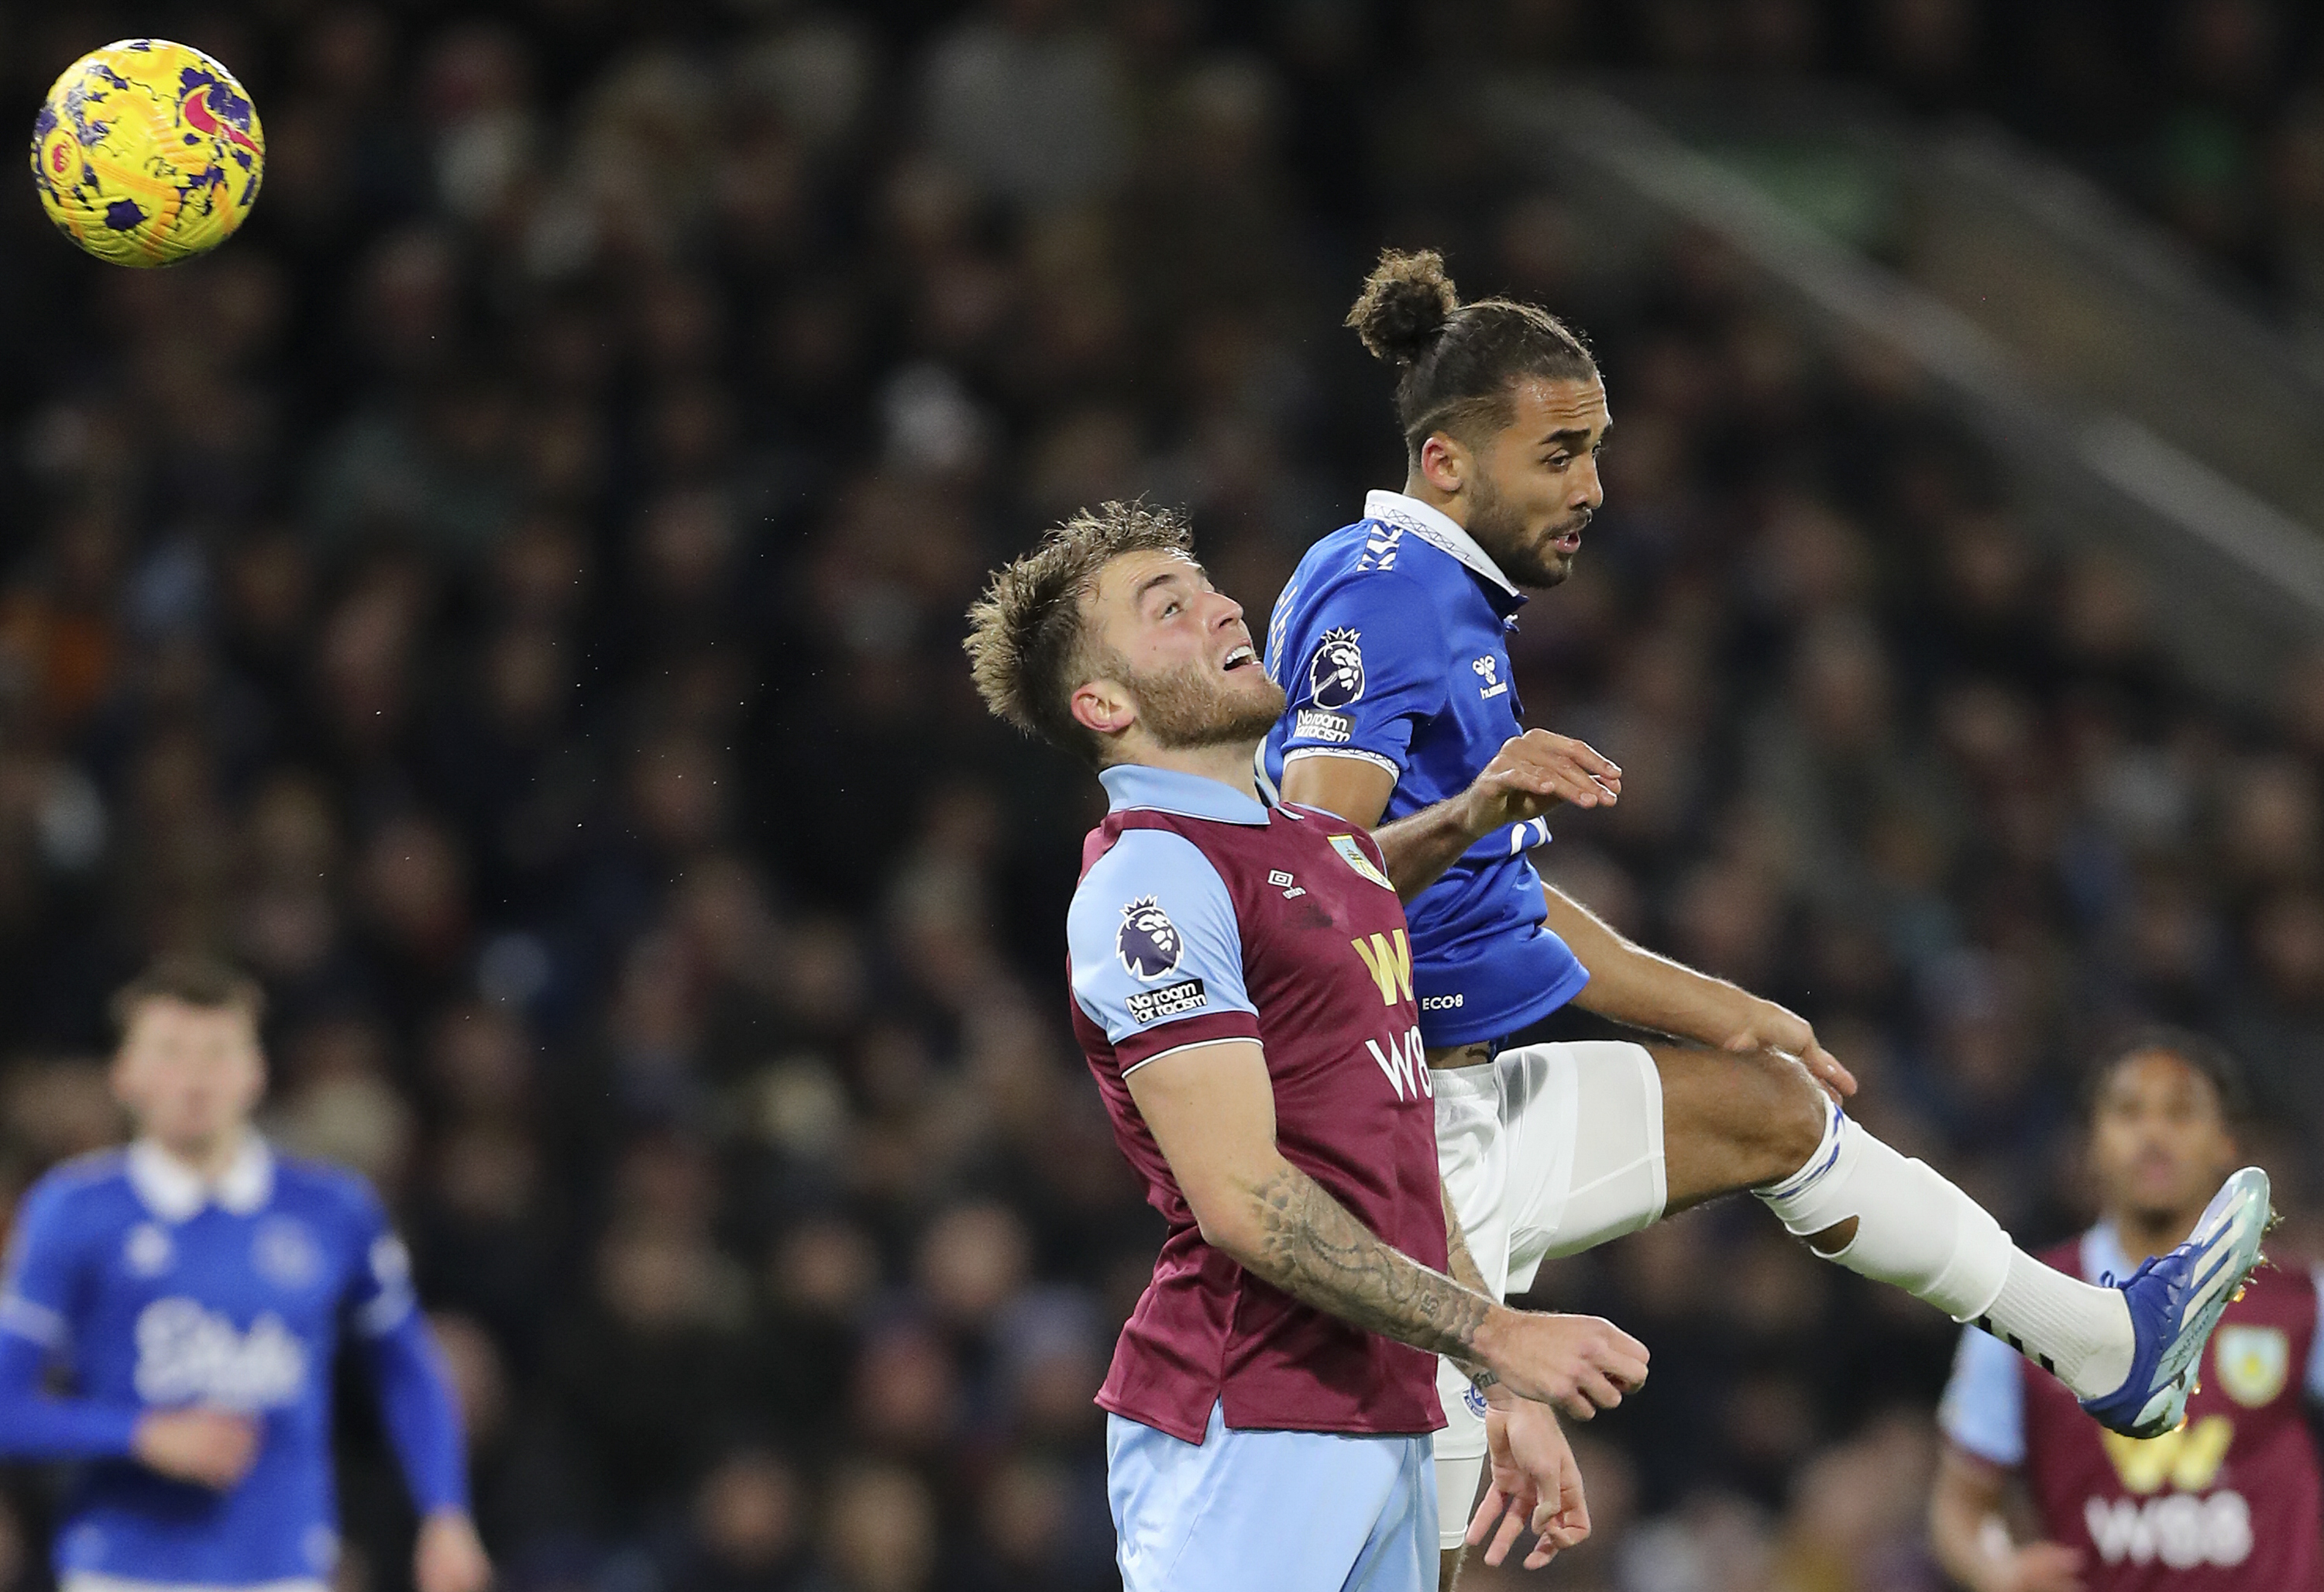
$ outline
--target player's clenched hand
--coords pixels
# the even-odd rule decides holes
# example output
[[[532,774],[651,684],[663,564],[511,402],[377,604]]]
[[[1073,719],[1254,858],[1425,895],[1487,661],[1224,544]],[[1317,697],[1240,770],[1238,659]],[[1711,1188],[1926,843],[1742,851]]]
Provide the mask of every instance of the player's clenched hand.
[[[1821,1044],[1808,1021],[1771,1000],[1754,1000],[1747,1025],[1727,1040],[1725,1049],[1740,1052],[1771,1048],[1799,1058],[1835,1103],[1842,1103],[1857,1092],[1858,1083],[1850,1072]]]
[[[1493,1311],[1477,1335],[1477,1353],[1511,1394],[1551,1405],[1577,1419],[1591,1420],[1599,1408],[1611,1408],[1646,1380],[1648,1352],[1643,1344],[1602,1318],[1526,1311],[1500,1308]]]
[[[218,1410],[190,1408],[145,1413],[136,1424],[131,1448],[136,1459],[163,1476],[223,1491],[239,1484],[256,1459],[260,1431],[250,1418]]]
[[[1620,768],[1581,741],[1535,729],[1508,740],[1464,794],[1464,830],[1479,837],[1502,826],[1532,819],[1565,802],[1584,808],[1612,805],[1619,796]]]
[[[2080,1570],[2083,1556],[2080,1550],[2053,1541],[2038,1541],[2017,1547],[1996,1562],[1991,1575],[1981,1578],[1981,1592],[2082,1592]]]
[[[1537,1542],[1523,1562],[1527,1569],[1543,1568],[1560,1551],[1586,1539],[1591,1529],[1581,1472],[1554,1413],[1545,1404],[1514,1400],[1486,1412],[1489,1482],[1465,1536],[1472,1548],[1492,1540],[1484,1555],[1487,1565],[1500,1566],[1528,1523],[1537,1534]]]
[[[420,1527],[414,1551],[414,1583],[417,1592],[484,1592],[492,1578],[491,1565],[468,1514],[455,1508],[430,1513]]]

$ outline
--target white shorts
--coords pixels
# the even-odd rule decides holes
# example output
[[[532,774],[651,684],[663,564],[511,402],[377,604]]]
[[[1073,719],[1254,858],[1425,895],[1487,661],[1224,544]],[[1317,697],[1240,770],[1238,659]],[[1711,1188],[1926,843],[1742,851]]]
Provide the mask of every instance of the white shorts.
[[[1645,1046],[1627,1042],[1591,1041],[1526,1046],[1504,1052],[1491,1063],[1432,1073],[1441,1176],[1471,1255],[1487,1282],[1504,1298],[1529,1288],[1542,1259],[1580,1252],[1649,1225],[1662,1215],[1666,1199],[1662,1090],[1658,1071]],[[1449,1424],[1434,1435],[1441,1546],[1459,1546],[1478,1492],[1485,1448],[1482,1401],[1452,1361],[1440,1359],[1438,1390]]]

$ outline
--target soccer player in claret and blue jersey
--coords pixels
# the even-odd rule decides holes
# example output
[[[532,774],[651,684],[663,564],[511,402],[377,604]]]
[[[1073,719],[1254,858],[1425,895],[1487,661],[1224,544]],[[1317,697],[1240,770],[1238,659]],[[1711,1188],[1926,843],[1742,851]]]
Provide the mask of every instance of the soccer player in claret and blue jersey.
[[[329,1422],[333,1364],[343,1331],[360,1342],[422,1523],[413,1567],[418,1592],[483,1592],[491,1571],[468,1516],[463,1433],[445,1368],[410,1290],[406,1256],[372,1190],[353,1173],[275,1154],[249,1125],[263,1087],[257,987],[226,967],[200,961],[163,961],[122,991],[113,1011],[121,1032],[112,1083],[138,1129],[131,1146],[64,1164],[26,1193],[13,1230],[0,1299],[0,1459],[84,1461],[64,1508],[52,1558],[62,1592],[161,1592],[173,1588],[324,1592],[338,1558]]]
[[[2195,1241],[2116,1289],[2063,1275],[2015,1248],[1994,1219],[1935,1172],[1869,1137],[1839,1107],[1855,1083],[1796,1014],[1633,945],[1537,876],[1526,852],[1547,841],[1547,806],[1525,783],[1476,786],[1480,774],[1534,768],[1582,768],[1605,787],[1572,799],[1589,806],[1618,796],[1618,770],[1590,747],[1523,726],[1505,640],[1527,597],[1566,578],[1602,493],[1595,459],[1610,425],[1604,382],[1583,343],[1544,309],[1500,299],[1462,304],[1437,255],[1387,253],[1348,318],[1370,351],[1393,365],[1408,470],[1401,492],[1373,492],[1360,520],[1314,545],[1282,593],[1269,624],[1267,667],[1287,694],[1287,713],[1266,742],[1261,771],[1286,800],[1371,826],[1410,909],[1414,980],[1434,1088],[1444,1179],[1480,1267],[1499,1290],[1522,1291],[1545,1256],[1575,1252],[1709,1198],[1749,1189],[1821,1255],[1907,1290],[1961,1321],[1982,1320],[2044,1360],[2107,1425],[2144,1435],[2177,1423],[2194,1362],[2227,1293],[2253,1264],[2269,1209],[2264,1174],[2248,1169],[2222,1188]],[[1451,1424],[1437,1442],[1448,1556],[1493,1424],[1443,1370]],[[1568,1000],[1615,1020],[1691,1044],[1509,1044]]]
[[[2324,1478],[2309,1416],[2324,1403],[2324,1338],[2318,1330],[2322,1274],[2276,1254],[2231,1301],[2215,1333],[2181,1428],[2143,1443],[2123,1440],[2089,1419],[2060,1385],[1981,1330],[1967,1330],[1939,1418],[1947,1440],[1931,1511],[1934,1547],[1954,1582],[1976,1592],[2318,1592],[2324,1587]],[[2070,1274],[2098,1281],[2172,1249],[2195,1229],[2208,1192],[2235,1160],[2245,1093],[2235,1061],[2201,1036],[2164,1030],[2135,1036],[2093,1073],[2088,1097],[2088,1164],[2099,1202],[2098,1223],[2042,1257]],[[2039,1537],[2012,1541],[2012,1482],[2022,1483]]]
[[[1444,1207],[1402,906],[1361,826],[1259,799],[1251,759],[1284,700],[1260,667],[1240,607],[1210,585],[1175,514],[1111,503],[1072,520],[996,576],[973,611],[968,647],[979,691],[994,713],[1094,765],[1111,809],[1084,847],[1083,877],[1067,916],[1072,1019],[1124,1151],[1168,1226],[1151,1283],[1122,1333],[1098,1401],[1108,1412],[1108,1479],[1126,1592],[1422,1592],[1436,1581],[1437,1495],[1428,1435],[1441,1422],[1434,1356],[1449,1355],[1499,1412],[1511,1442],[1494,1479],[1517,1506],[1499,1517],[1508,1536],[1534,1521],[1536,1564],[1587,1531],[1572,1462],[1544,1400],[1581,1414],[1614,1403],[1645,1377],[1646,1349],[1602,1320],[1513,1311],[1489,1296]]]

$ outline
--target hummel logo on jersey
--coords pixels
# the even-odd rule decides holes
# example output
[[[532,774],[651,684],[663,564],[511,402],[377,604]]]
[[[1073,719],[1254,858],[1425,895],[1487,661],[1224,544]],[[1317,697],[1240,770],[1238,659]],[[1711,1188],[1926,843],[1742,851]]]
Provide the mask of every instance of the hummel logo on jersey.
[[[1325,630],[1312,658],[1308,672],[1309,696],[1316,707],[1328,710],[1344,709],[1362,698],[1366,686],[1364,662],[1360,644],[1360,631],[1351,627]]]
[[[175,1261],[175,1247],[166,1231],[153,1222],[143,1222],[131,1229],[124,1242],[123,1256],[124,1265],[133,1275],[143,1277],[155,1277],[169,1270]]]
[[[1183,939],[1155,896],[1138,897],[1122,906],[1123,921],[1117,932],[1116,951],[1122,966],[1136,978],[1148,981],[1161,978],[1176,968],[1183,953]]]
[[[255,1412],[296,1403],[304,1386],[309,1365],[305,1348],[276,1314],[261,1313],[246,1334],[193,1299],[172,1296],[152,1302],[139,1314],[134,1330],[138,1357],[134,1378],[139,1395],[149,1403],[172,1405],[198,1402],[236,1411]]]
[[[1489,699],[1506,693],[1508,688],[1508,683],[1498,679],[1499,661],[1490,654],[1475,658],[1471,667],[1483,683],[1480,688],[1480,697]]]
[[[1400,541],[1405,531],[1402,527],[1379,522],[1371,536],[1368,538],[1365,551],[1357,566],[1359,572],[1369,569],[1389,570],[1394,568]]]

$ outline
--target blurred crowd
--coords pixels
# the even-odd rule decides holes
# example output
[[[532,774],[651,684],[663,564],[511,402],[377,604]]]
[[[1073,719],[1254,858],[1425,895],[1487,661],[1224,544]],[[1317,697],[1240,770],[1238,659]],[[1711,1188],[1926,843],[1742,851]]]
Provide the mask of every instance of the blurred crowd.
[[[2116,1026],[2156,1015],[2219,1032],[2257,1069],[2281,1145],[2324,1121],[2324,666],[2298,673],[2273,710],[2203,701],[2154,652],[2140,570],[2050,557],[2014,518],[2006,481],[1904,372],[1869,349],[1812,345],[1706,239],[1606,244],[1558,192],[1520,179],[1464,114],[1475,62],[1552,56],[1599,15],[1550,0],[1395,10],[1320,1],[1022,0],[878,7],[536,0],[495,10],[279,0],[232,9],[12,16],[0,69],[24,106],[80,51],[133,31],[175,33],[235,66],[266,118],[266,190],[247,229],[215,258],[164,272],[101,268],[46,233],[27,186],[0,220],[0,1210],[50,1163],[119,1136],[101,1072],[103,995],[159,948],[224,948],[266,981],[276,1139],[363,1169],[398,1211],[469,1413],[482,1526],[512,1592],[1074,1592],[1112,1585],[1096,1383],[1157,1240],[1065,1029],[1061,924],[1096,785],[987,721],[957,646],[981,573],[1074,505],[1136,492],[1189,506],[1219,583],[1261,615],[1304,546],[1402,475],[1386,376],[1337,324],[1380,244],[1443,247],[1464,290],[1534,296],[1587,329],[1606,366],[1617,432],[1581,575],[1529,608],[1512,649],[1531,720],[1584,736],[1626,768],[1622,805],[1561,826],[1544,868],[1623,929],[1803,1010],[1864,1081],[1867,1123],[1954,1172],[2031,1242],[2084,1219],[2072,1151],[2075,1067]],[[1598,1540],[1548,1573],[1557,1585],[1653,1592],[1933,1586],[1916,1526],[1950,1327],[1801,1255],[1757,1210],[1719,1208],[1544,1271],[1540,1300],[1611,1313],[1655,1348],[1652,1388],[1585,1434]],[[345,1392],[349,1592],[401,1586],[408,1518],[360,1383]],[[1683,66],[1704,38],[1810,51],[1816,6],[1763,0],[1623,8],[1618,46]],[[0,1588],[40,1588],[51,1476],[17,1474],[0,1499]],[[1899,0],[1882,23],[1920,39],[1963,7]],[[2086,28],[2113,7],[2010,7]],[[2255,6],[2164,6],[2193,27]],[[2318,1196],[2279,1153],[2283,1198]]]

